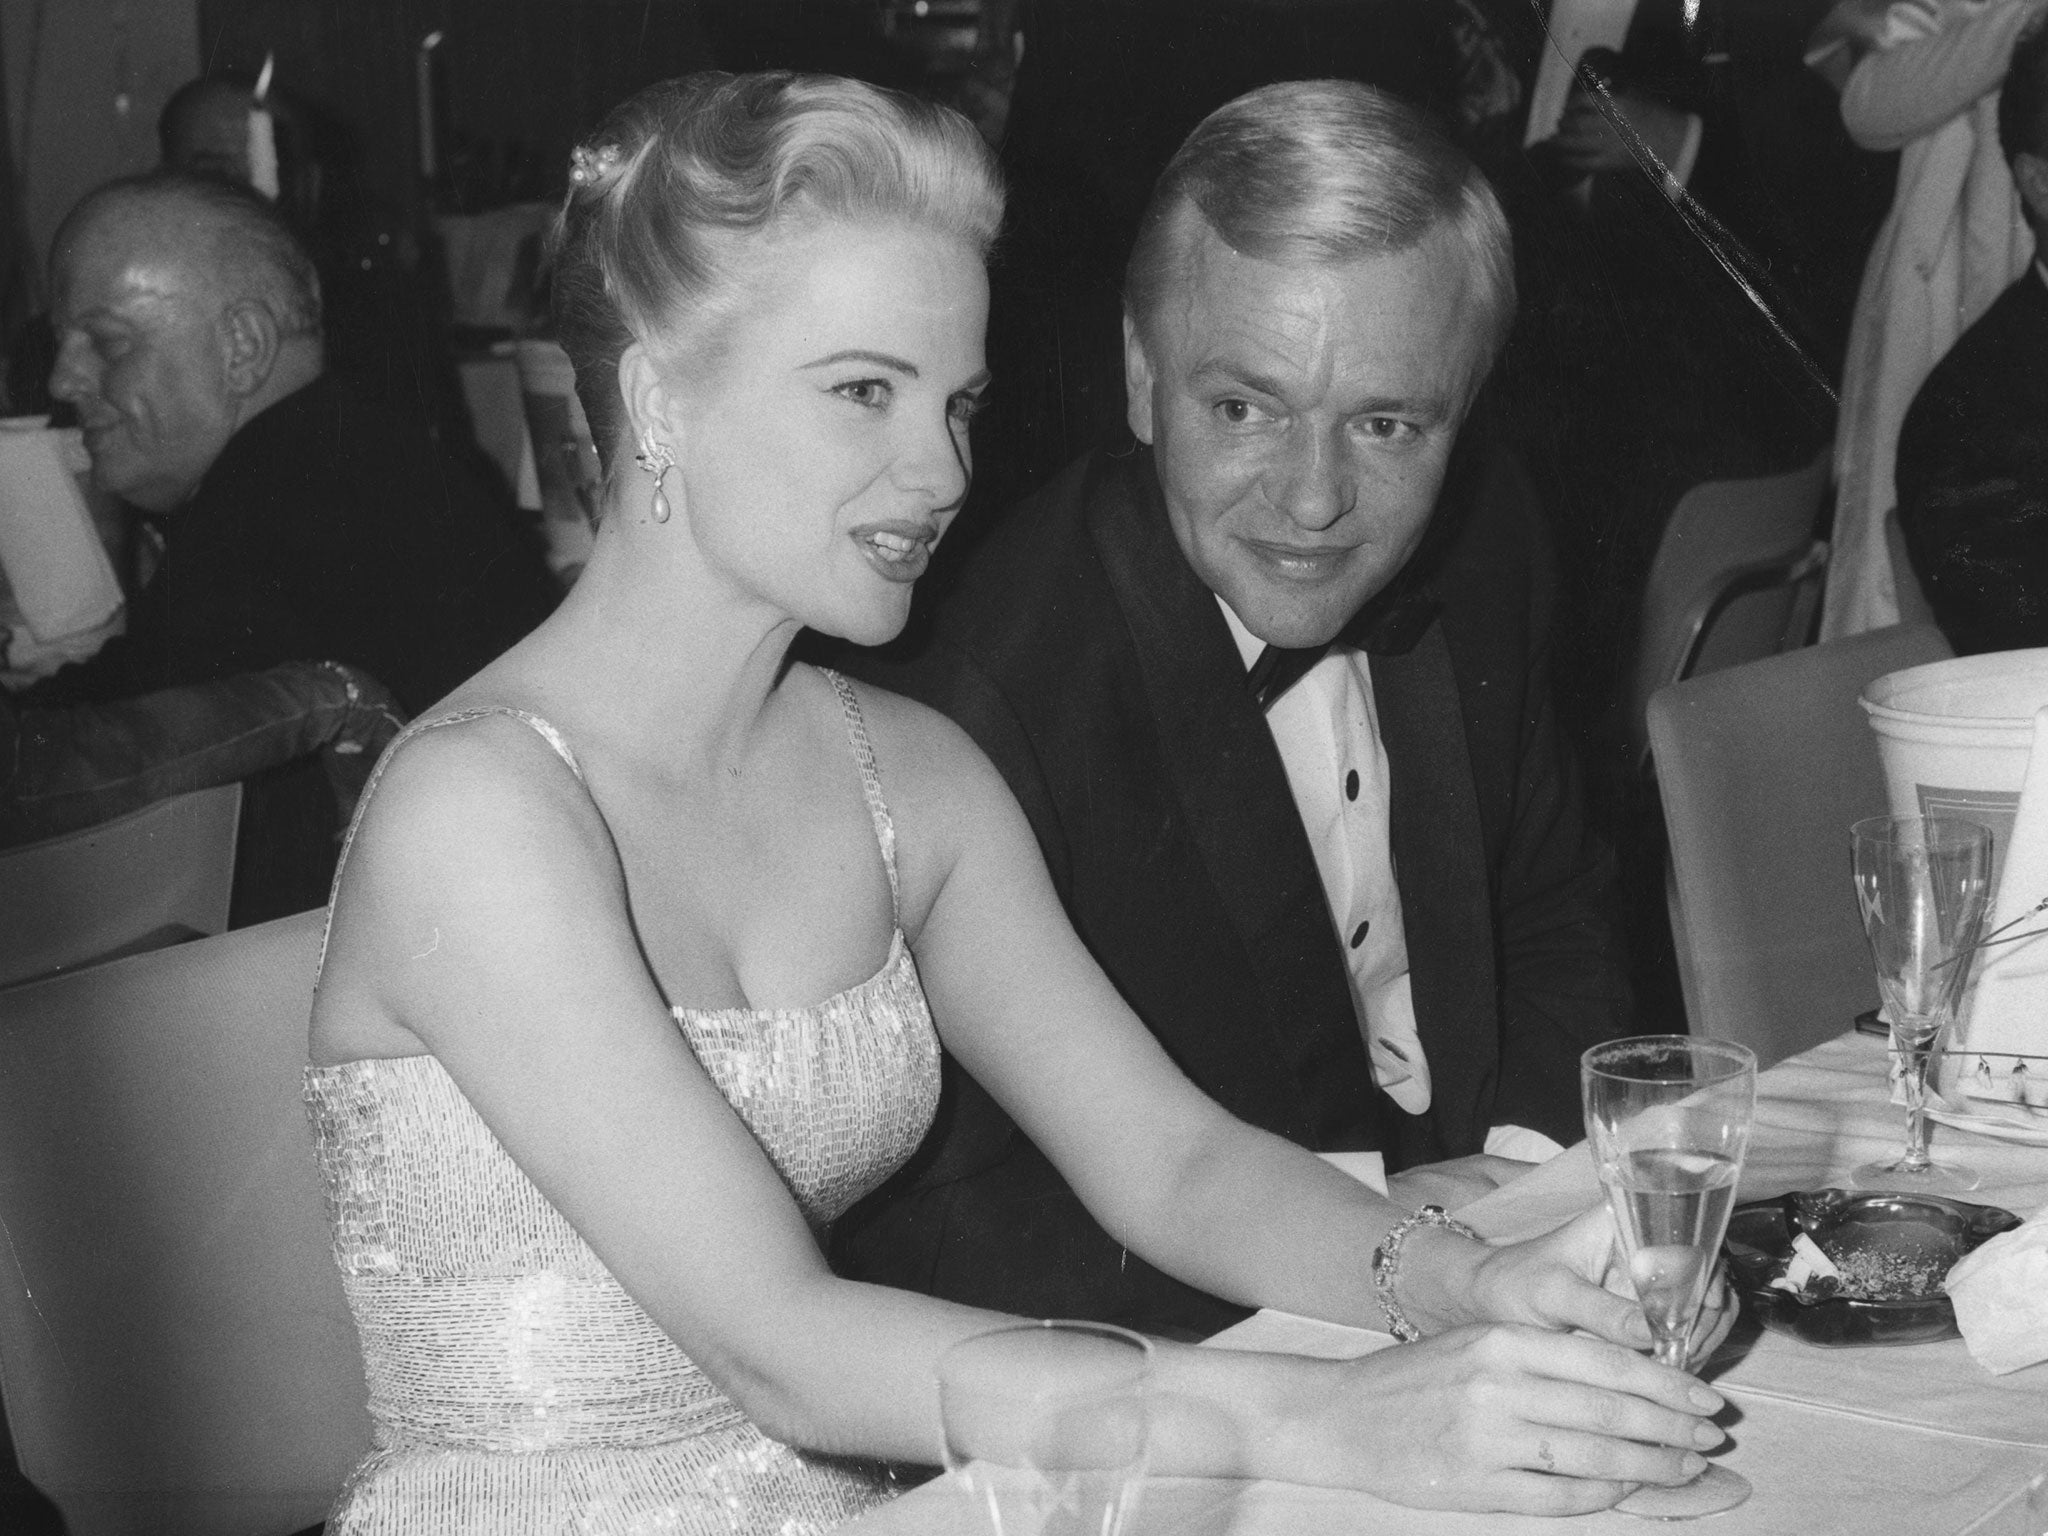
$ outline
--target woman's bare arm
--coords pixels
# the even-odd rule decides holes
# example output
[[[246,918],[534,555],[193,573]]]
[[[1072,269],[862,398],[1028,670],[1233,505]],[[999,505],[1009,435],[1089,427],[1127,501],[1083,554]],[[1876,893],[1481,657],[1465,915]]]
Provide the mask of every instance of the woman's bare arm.
[[[949,1344],[996,1321],[991,1314],[831,1276],[801,1214],[764,1153],[690,1053],[642,959],[617,859],[583,792],[532,734],[510,723],[418,738],[393,763],[352,855],[322,1006],[381,1008],[436,1055],[511,1155],[653,1318],[771,1436],[817,1449],[931,1461],[937,1452],[935,1362]],[[1682,1480],[1714,1399],[1689,1379],[1609,1343],[1527,1330],[1467,1330],[1354,1364],[1161,1347],[1158,1380],[1166,1403],[1154,1462],[1161,1470],[1262,1475],[1364,1487],[1405,1501],[1540,1509],[1601,1508],[1629,1482]],[[1013,1053],[993,1043],[999,1031],[1050,1006],[1104,1007],[1100,981],[1066,967],[967,1031],[970,1052],[1006,1085],[1037,1129],[1086,1161],[1125,1148],[1149,1162],[1158,1149],[1122,1128],[1091,1136],[1079,1123],[1126,1104],[1143,1112],[1148,1090],[1110,1089],[1075,1113],[1048,1110],[1049,1089],[1022,1087],[1047,1063],[1041,1044]],[[1227,1218],[1240,1204],[1196,1189],[1228,1130],[1185,1089],[1164,1108],[1168,1200],[1190,1200],[1195,1226]],[[968,959],[933,931],[938,995],[979,1012],[988,1006],[954,970]],[[1130,1066],[1159,1093],[1144,1045],[1113,1028],[1087,1067]],[[1332,1185],[1307,1203],[1343,1206],[1367,1235],[1380,1208]],[[1150,1239],[1165,1207],[1151,1194],[1126,1209]],[[1256,1162],[1292,1172],[1303,1154],[1261,1142]],[[1575,1477],[1535,1477],[1547,1458]],[[1024,951],[1051,957],[1041,938],[1026,937]],[[952,872],[925,866],[941,891]],[[994,983],[1021,983],[1008,965]],[[908,834],[923,814],[898,815]]]
[[[1375,1246],[1407,1211],[1289,1142],[1235,1120],[1186,1079],[1131,1011],[1074,934],[1045,873],[1032,832],[995,770],[962,731],[925,709],[881,694],[870,709],[879,749],[897,772],[908,912],[923,980],[948,1048],[1054,1162],[1107,1232],[1168,1273],[1230,1299],[1370,1327],[1383,1324],[1368,1262]],[[1424,1228],[1404,1248],[1398,1294],[1407,1315],[1426,1332],[1484,1320],[1581,1329],[1636,1348],[1649,1344],[1638,1307],[1603,1289],[1612,1231],[1597,1217],[1534,1244],[1490,1248]]]
[[[1938,129],[1986,95],[1996,91],[2004,77],[2018,33],[2041,8],[2041,0],[1940,0],[1938,31],[1863,55],[1843,85],[1841,107],[1844,124],[1852,139],[1863,148],[1878,151],[1897,149]]]

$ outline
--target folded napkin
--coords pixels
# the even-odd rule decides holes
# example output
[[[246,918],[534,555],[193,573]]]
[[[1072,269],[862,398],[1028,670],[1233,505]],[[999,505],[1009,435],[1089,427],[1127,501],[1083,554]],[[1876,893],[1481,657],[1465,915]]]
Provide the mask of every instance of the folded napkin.
[[[1946,1285],[1966,1347],[1977,1362],[1996,1374],[2005,1374],[2048,1359],[2048,1211],[2043,1211],[2019,1227],[1992,1238],[1951,1268]]]

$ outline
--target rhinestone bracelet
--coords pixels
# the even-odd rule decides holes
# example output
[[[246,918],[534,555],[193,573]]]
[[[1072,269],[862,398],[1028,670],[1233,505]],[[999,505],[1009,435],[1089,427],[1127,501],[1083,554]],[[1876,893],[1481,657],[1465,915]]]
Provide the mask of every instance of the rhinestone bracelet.
[[[1441,1227],[1461,1237],[1483,1242],[1481,1235],[1470,1226],[1450,1216],[1442,1206],[1425,1204],[1392,1227],[1372,1252],[1373,1284],[1390,1333],[1400,1342],[1414,1342],[1422,1337],[1421,1331],[1408,1321],[1395,1295],[1394,1284],[1403,1244],[1413,1229],[1426,1226]]]

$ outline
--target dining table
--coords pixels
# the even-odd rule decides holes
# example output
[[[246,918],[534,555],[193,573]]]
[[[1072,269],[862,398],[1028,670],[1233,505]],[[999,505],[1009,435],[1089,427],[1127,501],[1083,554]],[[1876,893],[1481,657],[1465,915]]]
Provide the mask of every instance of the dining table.
[[[1720,1418],[1731,1444],[1716,1456],[1754,1485],[1747,1503],[1697,1523],[1716,1536],[2041,1536],[2048,1524],[2048,1361],[2000,1376],[1977,1364],[1961,1339],[1886,1346],[1820,1347],[1745,1321],[1698,1370],[1729,1400]],[[1900,1146],[1905,1112],[1890,1099],[1886,1042],[1851,1031],[1774,1065],[1759,1075],[1757,1109],[1738,1199],[1765,1200],[1794,1191],[1848,1186],[1850,1170]],[[1420,1510],[1393,1505],[1363,1493],[1256,1480],[1158,1477],[1149,1479],[1122,1536],[1522,1536],[1650,1531],[1659,1524],[1612,1511],[1562,1518]],[[1584,1142],[1462,1208],[1458,1214],[1492,1240],[1518,1240],[1545,1232],[1602,1198]],[[1933,1131],[1935,1153],[1967,1161],[1984,1179],[1966,1199],[2030,1217],[2048,1205],[2048,1136],[2026,1141],[1940,1124]],[[847,1536],[999,1536],[953,1477],[941,1476],[841,1529]],[[1208,1347],[1352,1358],[1397,1345],[1385,1334],[1264,1310],[1206,1341]]]

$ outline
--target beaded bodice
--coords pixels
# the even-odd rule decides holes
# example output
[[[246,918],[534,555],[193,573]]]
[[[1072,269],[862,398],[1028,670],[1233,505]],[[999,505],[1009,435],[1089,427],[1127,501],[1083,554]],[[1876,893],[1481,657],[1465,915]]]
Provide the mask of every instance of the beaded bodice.
[[[845,1519],[882,1495],[874,1471],[804,1456],[766,1439],[631,1298],[505,1151],[435,1057],[413,1056],[309,1068],[305,1082],[345,1288],[361,1337],[378,1449],[356,1476],[329,1530],[805,1532]],[[790,1009],[672,1010],[696,1058],[761,1144],[813,1227],[821,1229],[908,1158],[927,1129],[938,1099],[938,1047],[910,953],[898,929],[883,967],[868,980],[816,1005]],[[851,690],[836,678],[894,892],[893,834]],[[525,716],[573,768],[574,756],[546,723]],[[414,727],[434,729],[482,712],[463,712]],[[459,1514],[458,1507],[496,1511],[487,1521]]]

